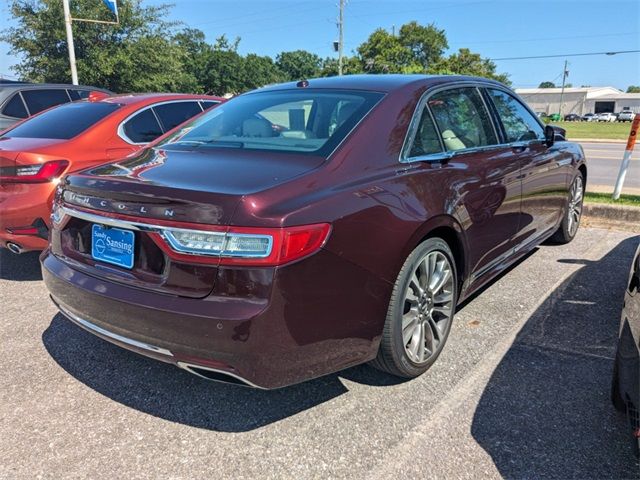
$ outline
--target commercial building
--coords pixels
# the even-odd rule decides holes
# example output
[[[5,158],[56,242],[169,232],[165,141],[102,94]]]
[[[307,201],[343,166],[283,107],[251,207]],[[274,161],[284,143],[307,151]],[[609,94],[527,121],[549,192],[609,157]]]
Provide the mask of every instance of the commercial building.
[[[562,97],[562,114],[574,113],[578,114],[611,112],[618,113],[623,110],[631,110],[636,113],[640,113],[640,93],[625,93],[613,87],[583,87],[579,88],[565,88],[563,94],[561,88],[550,88],[516,89],[517,93],[524,99],[535,112],[543,112],[549,115],[560,112],[560,103]]]

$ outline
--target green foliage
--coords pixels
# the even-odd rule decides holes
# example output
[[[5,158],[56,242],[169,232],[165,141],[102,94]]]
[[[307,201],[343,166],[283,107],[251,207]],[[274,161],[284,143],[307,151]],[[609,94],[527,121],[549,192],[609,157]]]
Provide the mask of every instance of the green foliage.
[[[276,65],[283,73],[287,80],[294,81],[316,77],[320,74],[322,63],[322,59],[318,56],[304,50],[297,50],[293,51],[280,53],[276,58]]]
[[[461,48],[458,52],[453,54],[446,58],[443,58],[437,62],[429,69],[429,73],[466,75],[483,77],[493,79],[508,85],[510,82],[507,74],[500,74],[496,72],[496,67],[495,63],[488,59],[482,58],[479,54],[471,52],[469,49]]]
[[[143,7],[140,0],[120,0],[119,5],[119,25],[109,25],[81,22],[74,22],[73,27],[78,73],[81,83],[104,87],[116,91],[146,91],[150,90],[177,91],[187,90],[193,87],[194,81],[184,69],[186,54],[171,37],[176,25],[161,19],[166,18],[170,7],[166,5]],[[4,29],[0,38],[11,45],[11,53],[20,56],[25,60],[14,69],[21,77],[35,81],[68,82],[70,77],[62,4],[60,0],[12,0],[10,10],[17,22],[17,27]],[[108,11],[101,2],[90,0],[76,0],[71,3],[72,17],[110,20]]]
[[[211,45],[202,31],[163,20],[169,15],[170,5],[142,6],[142,0],[119,0],[120,23],[116,25],[74,22],[73,26],[78,73],[81,83],[103,87],[117,92],[162,91],[172,92],[187,91],[220,95],[239,93],[273,83],[323,76],[338,75],[338,63],[336,58],[325,59],[304,50],[282,52],[273,59],[255,54],[242,55],[238,53],[239,37],[231,41],[223,34]],[[413,21],[401,26],[397,36],[378,28],[358,47],[356,55],[342,59],[344,74],[366,73],[442,73],[484,76],[508,83],[508,75],[497,73],[495,63],[463,48],[448,57],[443,56],[448,44],[445,32],[432,24],[423,25]],[[0,39],[10,44],[12,53],[25,59],[13,69],[24,79],[42,82],[69,82],[70,73],[61,0],[11,0],[10,9],[18,25],[3,30]],[[110,12],[98,0],[71,0],[72,17],[110,20]]]
[[[640,86],[632,85],[631,85],[627,88],[626,93],[640,93]]]
[[[556,86],[553,82],[549,81],[544,81],[539,84],[538,88],[555,88]]]

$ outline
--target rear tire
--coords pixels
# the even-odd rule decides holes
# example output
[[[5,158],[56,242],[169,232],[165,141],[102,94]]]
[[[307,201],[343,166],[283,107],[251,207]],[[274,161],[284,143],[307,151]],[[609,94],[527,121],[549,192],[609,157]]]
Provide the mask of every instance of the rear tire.
[[[409,255],[401,269],[393,289],[377,357],[371,363],[373,367],[399,377],[414,378],[425,372],[435,361],[441,352],[447,339],[455,311],[458,292],[457,274],[453,255],[447,243],[439,238],[429,238],[422,243]]]
[[[584,195],[584,179],[582,174],[579,170],[571,185],[567,199],[567,202],[562,221],[558,229],[552,236],[550,240],[555,243],[560,244],[566,244],[572,241],[577,233],[581,219]]]

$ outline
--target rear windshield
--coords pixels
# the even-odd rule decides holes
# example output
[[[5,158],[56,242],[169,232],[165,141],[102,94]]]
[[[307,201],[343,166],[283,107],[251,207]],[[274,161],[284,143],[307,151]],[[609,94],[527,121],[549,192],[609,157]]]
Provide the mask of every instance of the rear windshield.
[[[24,122],[3,135],[3,137],[22,138],[60,139],[64,140],[73,138],[87,129],[97,122],[118,109],[120,105],[112,103],[95,103],[83,102],[65,104],[45,112]]]
[[[166,149],[170,142],[176,149],[186,145],[190,148],[228,148],[302,153],[327,156],[382,97],[382,93],[339,90],[317,90],[302,88],[298,90],[270,91],[257,92],[236,97],[221,105],[188,124],[162,142]]]

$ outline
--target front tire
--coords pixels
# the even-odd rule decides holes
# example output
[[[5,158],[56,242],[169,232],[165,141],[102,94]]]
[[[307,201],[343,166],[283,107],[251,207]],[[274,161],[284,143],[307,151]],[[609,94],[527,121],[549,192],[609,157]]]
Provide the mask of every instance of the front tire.
[[[551,238],[552,243],[565,244],[571,242],[575,237],[580,223],[583,205],[584,193],[584,179],[582,174],[579,170],[571,185],[567,201],[565,212],[561,223],[558,229]]]
[[[419,245],[407,258],[399,274],[394,286],[377,357],[371,362],[373,367],[399,377],[414,378],[425,372],[435,361],[441,352],[447,339],[451,326],[458,294],[457,274],[453,255],[447,243],[439,238],[429,238]]]

